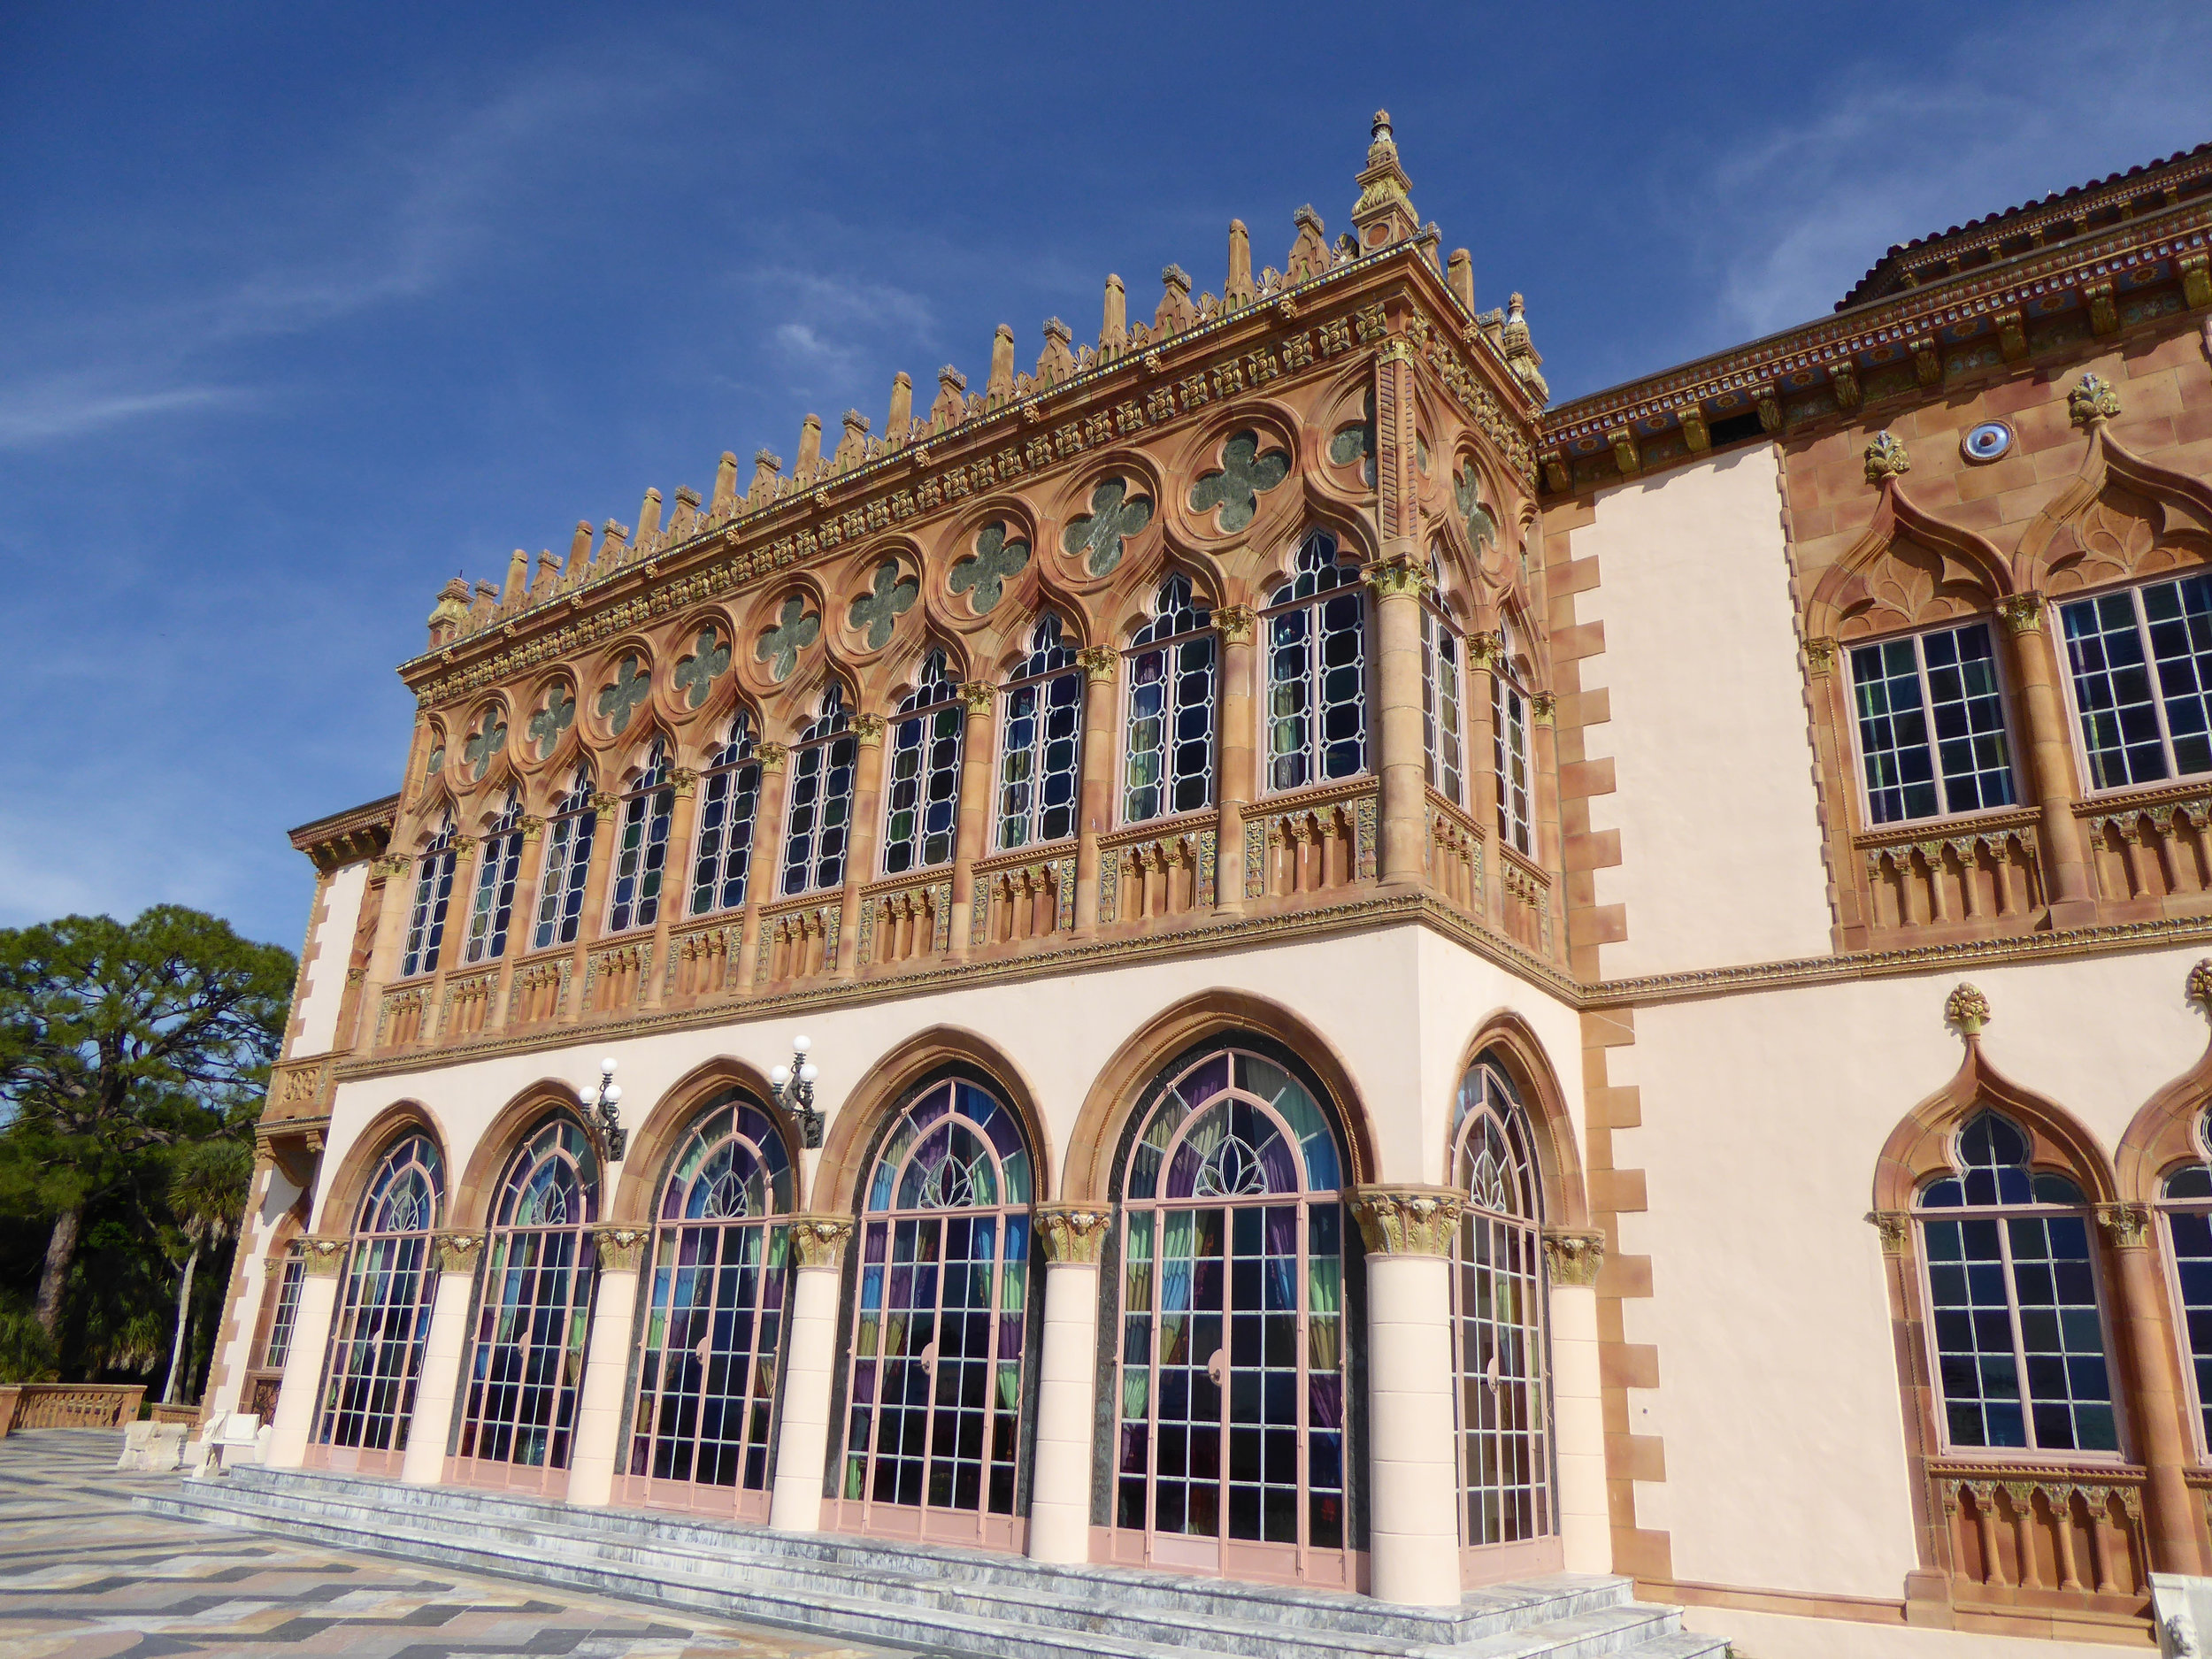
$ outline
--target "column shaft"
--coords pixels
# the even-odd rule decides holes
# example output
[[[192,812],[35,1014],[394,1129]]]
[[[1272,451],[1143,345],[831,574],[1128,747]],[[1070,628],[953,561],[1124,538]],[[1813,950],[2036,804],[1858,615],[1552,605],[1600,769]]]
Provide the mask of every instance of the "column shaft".
[[[762,743],[756,751],[761,767],[759,790],[752,831],[735,985],[740,993],[750,990],[755,983],[762,907],[774,899],[782,849],[784,805],[787,777],[786,749],[781,744]]]
[[[1417,884],[1425,879],[1426,834],[1422,666],[1420,643],[1422,572],[1407,556],[1373,566],[1370,581],[1374,598],[1379,661],[1375,687],[1381,855],[1380,880],[1386,886]]]
[[[1461,1594],[1449,1259],[1431,1255],[1371,1253],[1368,1257],[1368,1371],[1371,1381],[1371,1578],[1372,1594],[1380,1600],[1416,1605],[1457,1605]]]
[[[2149,1246],[2147,1217],[2131,1234],[2133,1241],[2118,1241],[2112,1253],[2118,1268],[2123,1357],[2139,1455],[2147,1467],[2145,1519],[2152,1570],[2193,1575],[2206,1571],[2206,1554],[2198,1509],[2183,1475],[2193,1463],[2185,1430],[2185,1397],[2164,1312],[2167,1288]]]
[[[992,760],[994,687],[980,681],[964,684],[961,688],[966,709],[959,787],[955,860],[951,881],[950,955],[956,959],[968,955],[975,863],[983,854],[991,814],[989,796]]]
[[[1034,1463],[1029,1519],[1029,1555],[1034,1559],[1063,1564],[1088,1561],[1094,1442],[1099,1267],[1094,1262],[1052,1261],[1045,1266],[1043,1333]]]
[[[274,1467],[298,1467],[303,1461],[319,1401],[319,1390],[345,1251],[342,1244],[330,1251],[334,1259],[326,1265],[316,1259],[311,1242],[307,1270],[303,1274],[290,1348],[280,1394],[267,1461]]]
[[[2043,626],[2041,595],[2024,593],[2001,602],[2000,608],[2014,644],[2013,659],[2025,718],[2032,777],[2041,814],[2039,827],[2043,856],[2054,891],[2045,895],[2052,909],[2055,926],[2082,925],[2093,919],[2096,887],[2072,807],[2076,791],[2072,752],[2056,679],[2057,670],[2051,641]]]
[[[863,714],[853,722],[858,742],[853,807],[848,838],[848,856],[841,905],[839,978],[852,979],[863,964],[858,961],[861,886],[875,878],[879,830],[884,722],[880,717]]]
[[[1115,680],[1117,657],[1107,649],[1094,647],[1079,653],[1086,675],[1079,789],[1074,933],[1079,936],[1094,933],[1097,925],[1100,836],[1113,829],[1115,811],[1113,801],[1120,753],[1112,729],[1116,710]]]
[[[852,1232],[850,1220],[837,1217],[795,1217],[792,1225],[792,1250],[798,1263],[787,1340],[787,1356],[769,1525],[778,1531],[813,1532],[821,1530],[823,1494],[830,1430],[830,1408],[838,1346],[836,1326],[844,1245]]]
[[[611,1501],[613,1475],[621,1460],[619,1445],[640,1273],[634,1251],[628,1267],[612,1268],[606,1264],[604,1249],[597,1283],[566,1498],[573,1503],[604,1504]]]
[[[1256,622],[1250,607],[1225,607],[1214,614],[1220,638],[1221,663],[1217,741],[1219,759],[1217,797],[1220,804],[1216,863],[1216,913],[1223,915],[1240,914],[1244,904],[1243,824],[1245,810],[1256,795],[1255,661],[1254,636]]]
[[[1612,1571],[1611,1536],[1608,1502],[1596,1293],[1593,1286],[1553,1283],[1548,1293],[1553,1416],[1557,1479],[1556,1505],[1563,1540],[1563,1567],[1571,1572],[1608,1573]]]
[[[441,1481],[465,1352],[468,1313],[473,1288],[473,1262],[465,1266],[438,1272],[425,1350],[401,1477],[405,1483],[428,1485]]]
[[[662,988],[671,982],[669,954],[672,927],[680,918],[689,889],[688,875],[699,807],[697,773],[680,770],[672,775],[673,797],[670,831],[664,849],[660,893],[654,927],[654,949],[646,982],[639,987],[638,1002],[641,1007],[655,1006],[662,1001]]]

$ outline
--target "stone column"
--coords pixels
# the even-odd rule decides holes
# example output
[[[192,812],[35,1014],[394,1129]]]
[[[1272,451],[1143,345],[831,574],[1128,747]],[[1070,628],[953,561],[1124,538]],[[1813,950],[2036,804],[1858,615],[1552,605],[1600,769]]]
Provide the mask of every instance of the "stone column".
[[[432,1266],[437,1276],[427,1335],[401,1477],[408,1484],[432,1485],[442,1480],[454,1407],[467,1349],[467,1325],[474,1284],[474,1272],[485,1238],[481,1233],[447,1233],[436,1235],[432,1241]]]
[[[509,924],[493,1004],[488,1014],[487,1031],[503,1030],[508,1023],[515,964],[518,958],[530,951],[534,935],[537,892],[542,872],[544,819],[525,816],[518,823],[520,840],[514,897],[509,911]]]
[[[1058,1563],[1080,1563],[1088,1560],[1094,1448],[1100,1258],[1111,1221],[1107,1209],[1055,1205],[1035,1209],[1033,1235],[1044,1263],[1042,1345],[1034,1462],[1029,1517],[1029,1555],[1033,1559]]]
[[[751,989],[755,981],[762,907],[774,899],[782,851],[787,749],[783,744],[764,742],[757,746],[755,755],[762,772],[756,809],[735,982],[740,993]]]
[[[991,816],[990,788],[994,732],[991,726],[996,689],[987,681],[972,681],[959,687],[966,710],[962,754],[955,860],[951,880],[950,955],[956,960],[968,955],[975,862],[983,856]]]
[[[849,831],[845,876],[841,900],[840,957],[836,969],[837,978],[854,979],[861,964],[858,958],[862,887],[876,875],[885,719],[873,714],[861,714],[852,720],[857,744],[854,800]]]
[[[603,934],[611,868],[618,856],[621,797],[603,791],[590,797],[595,818],[591,856],[579,920],[578,936],[572,947],[572,993],[560,1015],[561,1023],[574,1024],[588,1011],[583,1007],[589,947]]]
[[[797,1266],[769,1525],[778,1531],[813,1532],[820,1530],[826,1459],[830,1443],[830,1414],[838,1348],[837,1318],[843,1255],[855,1225],[849,1216],[815,1214],[791,1217],[789,1238]]]
[[[303,1276],[296,1310],[291,1345],[280,1388],[267,1462],[274,1467],[298,1467],[303,1463],[320,1401],[320,1385],[348,1243],[345,1238],[312,1237],[303,1240]]]
[[[2188,1409],[2167,1316],[2168,1293],[2163,1275],[2151,1248],[2151,1212],[2142,1205],[2098,1205],[2097,1218],[2116,1268],[2116,1333],[2118,1337],[2121,1395],[2129,1402],[2135,1454],[2147,1467],[2145,1522],[2151,1571],[2200,1576],[2207,1570],[2207,1554],[2198,1505],[2184,1478],[2194,1462],[2185,1425]]]
[[[1085,675],[1082,745],[1080,756],[1074,933],[1083,937],[1094,932],[1097,925],[1100,836],[1112,830],[1120,749],[1113,732],[1117,700],[1114,694],[1118,657],[1111,649],[1094,646],[1077,654]]]
[[[1555,694],[1541,691],[1530,696],[1532,792],[1534,818],[1536,862],[1548,872],[1556,872],[1560,865],[1560,815]],[[1561,918],[1563,909],[1555,899],[1551,903],[1555,919]]]
[[[1373,597],[1379,662],[1374,687],[1375,726],[1378,734],[1376,768],[1379,780],[1380,880],[1385,887],[1420,884],[1425,872],[1425,746],[1424,735],[1421,648],[1421,599],[1428,582],[1425,566],[1409,553],[1379,560],[1368,568],[1367,578]]]
[[[1249,606],[1225,606],[1213,612],[1221,646],[1217,733],[1219,812],[1216,860],[1216,915],[1240,915],[1244,906],[1244,815],[1256,792],[1255,694],[1256,684],[1255,612]]]
[[[1609,1574],[1613,1571],[1601,1380],[1596,1279],[1602,1265],[1606,1240],[1601,1233],[1552,1230],[1544,1234],[1543,1245],[1548,1273],[1547,1307],[1551,1353],[1551,1398],[1557,1487],[1555,1497],[1566,1571]]]
[[[595,1229],[598,1276],[566,1497],[572,1503],[605,1504],[611,1501],[614,1471],[620,1465],[626,1388],[641,1266],[649,1236],[647,1229],[603,1225]]]
[[[2012,642],[2013,670],[2021,691],[2032,781],[2040,810],[2039,831],[2042,853],[2053,890],[2046,895],[2055,927],[2088,925],[2095,919],[2096,887],[2072,807],[2076,794],[2073,754],[2059,687],[2054,647],[2044,626],[2044,596],[2032,591],[2001,599],[1997,607]]]
[[[1369,1457],[1371,1592],[1379,1600],[1414,1605],[1457,1606],[1461,1598],[1459,1503],[1450,1277],[1463,1196],[1453,1188],[1393,1186],[1356,1187],[1351,1205],[1366,1245],[1371,1442]]]
[[[390,855],[377,859],[372,868],[384,876],[382,899],[364,985],[358,1018],[359,1048],[372,1053],[382,1034],[382,994],[396,976],[403,958],[408,916],[415,885],[413,859],[404,855]]]
[[[1486,856],[1477,909],[1486,920],[1501,917],[1502,859],[1496,852],[1503,844],[1499,833],[1499,784],[1496,762],[1495,683],[1504,644],[1499,633],[1471,634],[1466,641],[1467,675],[1463,724],[1467,747],[1465,773],[1469,810],[1491,856]]]
[[[698,772],[686,769],[673,770],[670,780],[673,796],[671,826],[664,849],[660,895],[654,927],[651,966],[644,983],[640,986],[638,1001],[641,1007],[657,1006],[663,999],[663,989],[670,981],[671,932],[681,915],[689,893],[689,872],[698,811]]]

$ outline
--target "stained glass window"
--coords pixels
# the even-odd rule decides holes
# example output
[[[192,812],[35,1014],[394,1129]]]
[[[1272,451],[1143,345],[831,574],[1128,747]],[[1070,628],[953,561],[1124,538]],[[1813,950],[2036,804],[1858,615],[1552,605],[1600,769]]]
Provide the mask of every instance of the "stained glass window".
[[[388,1454],[404,1451],[424,1355],[431,1309],[430,1237],[442,1217],[443,1180],[442,1159],[434,1142],[418,1132],[398,1139],[380,1161],[358,1210],[331,1337],[315,1433],[315,1443]]]
[[[2110,788],[2212,771],[2212,576],[2200,573],[2073,601],[2060,607],[2077,710],[2095,788]]]
[[[2194,1129],[2200,1160],[2169,1171],[2162,1184],[2159,1208],[2170,1248],[2174,1288],[2181,1316],[2178,1325],[2199,1429],[2199,1456],[2212,1455],[2212,1164],[2202,1160],[2212,1123],[2200,1114]]]
[[[1156,594],[1150,619],[1133,635],[1125,658],[1128,685],[1125,741],[1123,820],[1130,824],[1205,808],[1212,803],[1217,646],[1210,610],[1194,595],[1189,580],[1179,574],[1169,577]]]
[[[1529,701],[1525,692],[1511,676],[1513,634],[1502,630],[1503,647],[1493,680],[1494,759],[1498,793],[1498,831],[1502,841],[1525,855],[1532,851],[1532,771],[1530,760]]]
[[[734,717],[727,739],[713,758],[701,783],[703,794],[689,910],[695,916],[741,907],[747,899],[750,858],[760,789],[760,768],[754,757],[749,717],[742,710]]]
[[[1365,605],[1358,567],[1342,558],[1334,537],[1318,530],[1309,534],[1297,550],[1291,574],[1271,595],[1264,622],[1267,647],[1267,787],[1279,792],[1356,774],[1365,769]]]
[[[857,741],[850,733],[850,711],[843,687],[833,681],[823,695],[816,719],[804,729],[790,755],[790,793],[781,890],[786,895],[842,887],[844,880],[857,756]]]
[[[950,863],[955,853],[965,710],[942,651],[933,650],[922,664],[914,690],[902,700],[891,731],[887,783],[884,872],[892,875]]]
[[[580,765],[546,832],[547,850],[540,888],[534,949],[574,942],[579,933],[582,904],[588,877],[596,819],[593,803],[594,786],[589,769]]]
[[[1861,750],[1870,821],[1878,824],[2010,805],[2016,799],[2004,709],[1989,624],[1978,623],[1855,647],[1850,652]]]
[[[668,781],[669,762],[665,741],[655,739],[645,764],[622,802],[611,889],[608,929],[611,933],[653,925],[657,918],[675,792]]]
[[[1425,750],[1428,787],[1455,804],[1464,804],[1462,714],[1461,646],[1457,632],[1439,609],[1425,603],[1422,612],[1422,649]],[[1441,595],[1440,565],[1432,552],[1431,559],[1432,580]]]
[[[455,824],[449,810],[437,833],[420,855],[401,970],[402,978],[434,972],[438,965],[457,861]]]
[[[521,800],[511,792],[501,814],[482,841],[464,958],[470,964],[498,959],[504,952],[523,845]]]
[[[1085,680],[1074,648],[1065,642],[1061,618],[1048,611],[1032,632],[1029,653],[1008,680],[1002,712],[997,845],[1002,850],[1066,840],[1076,833]]]

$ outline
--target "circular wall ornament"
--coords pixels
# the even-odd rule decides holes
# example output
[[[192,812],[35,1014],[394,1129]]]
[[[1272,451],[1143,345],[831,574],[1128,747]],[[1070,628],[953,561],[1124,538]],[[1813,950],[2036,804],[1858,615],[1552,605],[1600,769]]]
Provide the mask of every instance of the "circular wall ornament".
[[[1980,423],[1967,432],[1962,439],[1962,453],[1970,463],[1985,464],[2000,459],[2009,452],[2014,443],[2013,431],[2001,420]]]

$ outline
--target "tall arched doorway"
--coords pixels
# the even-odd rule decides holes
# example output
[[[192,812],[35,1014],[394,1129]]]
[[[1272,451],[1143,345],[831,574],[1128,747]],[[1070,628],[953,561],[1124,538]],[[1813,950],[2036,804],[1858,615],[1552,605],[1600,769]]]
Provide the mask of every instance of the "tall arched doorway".
[[[787,1217],[795,1194],[791,1158],[777,1125],[757,1102],[733,1089],[713,1102],[672,1159],[661,1191],[640,1353],[629,1455],[615,1491],[618,1501],[703,1511],[744,1521],[766,1520],[780,1362],[789,1292]]]
[[[1164,1079],[1125,1154],[1118,1187],[1122,1208],[1118,1379],[1111,1559],[1252,1578],[1356,1588],[1356,1571],[1348,1512],[1347,1404],[1351,1395],[1344,1291],[1346,1223],[1340,1188],[1344,1158],[1336,1132],[1311,1090],[1273,1059],[1227,1042],[1179,1064]]]
[[[1541,1183],[1528,1114],[1507,1074],[1486,1057],[1468,1070],[1457,1095],[1454,1138],[1454,1181],[1465,1195],[1455,1253],[1453,1301],[1463,1574],[1471,1582],[1493,1581],[1524,1571],[1556,1571],[1562,1559],[1555,1498]]]
[[[859,1259],[849,1298],[843,1442],[829,1525],[847,1530],[1018,1549],[1024,1542],[1032,1337],[1028,1292],[1032,1156],[1021,1124],[1010,1108],[981,1086],[955,1077],[926,1087],[898,1116],[874,1157],[859,1210]]]
[[[597,1219],[600,1182],[597,1158],[589,1139],[573,1118],[562,1112],[541,1122],[509,1161],[496,1190],[468,1368],[456,1472],[467,1482],[557,1494],[566,1488],[597,1270],[591,1225]]]

